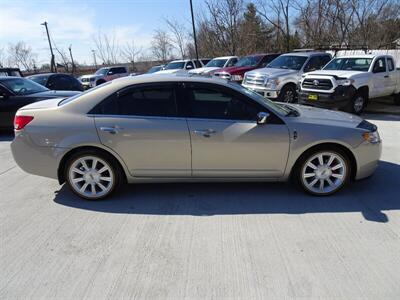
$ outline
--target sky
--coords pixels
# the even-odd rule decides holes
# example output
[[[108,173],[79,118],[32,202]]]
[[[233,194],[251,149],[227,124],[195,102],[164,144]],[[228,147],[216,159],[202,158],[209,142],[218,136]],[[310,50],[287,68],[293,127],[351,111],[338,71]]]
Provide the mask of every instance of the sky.
[[[58,48],[67,49],[71,44],[74,57],[79,63],[93,63],[91,49],[96,49],[93,39],[99,32],[114,33],[120,44],[124,44],[134,40],[135,45],[145,48],[149,48],[154,30],[165,27],[164,18],[174,19],[190,28],[191,24],[189,0],[68,0],[0,0],[0,48],[6,50],[9,44],[23,41],[32,47],[33,52],[37,54],[37,66],[49,61],[49,48],[45,28],[39,24],[47,20],[52,40]],[[201,9],[203,0],[192,0],[196,12]]]

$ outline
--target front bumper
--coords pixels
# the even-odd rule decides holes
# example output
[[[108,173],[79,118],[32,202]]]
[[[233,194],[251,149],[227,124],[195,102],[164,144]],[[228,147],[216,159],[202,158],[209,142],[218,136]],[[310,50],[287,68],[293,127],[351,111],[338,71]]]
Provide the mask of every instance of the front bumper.
[[[358,180],[371,176],[375,171],[378,165],[379,160],[381,156],[382,150],[382,141],[375,143],[370,143],[365,141],[353,150],[356,159],[357,167],[355,179]]]
[[[334,89],[333,93],[326,93],[316,90],[312,91],[300,89],[299,96],[298,100],[300,104],[309,105],[324,108],[335,108],[339,109],[344,107],[348,105],[348,104],[353,98],[355,94],[356,90],[353,86],[339,86]],[[310,100],[313,96],[317,98],[317,99]]]
[[[95,82],[81,82],[82,85],[84,89],[85,90],[89,89],[95,86]]]
[[[16,132],[15,137],[11,145],[11,150],[15,161],[20,168],[26,172],[32,174],[57,179],[58,177],[58,167],[62,157],[69,149],[65,148],[53,147],[39,146],[33,142],[27,133],[23,130],[20,132]]]
[[[260,94],[266,98],[274,99],[278,98],[279,92],[280,91],[276,90],[267,89],[264,87],[253,85],[251,85],[243,83],[242,86],[254,91]]]

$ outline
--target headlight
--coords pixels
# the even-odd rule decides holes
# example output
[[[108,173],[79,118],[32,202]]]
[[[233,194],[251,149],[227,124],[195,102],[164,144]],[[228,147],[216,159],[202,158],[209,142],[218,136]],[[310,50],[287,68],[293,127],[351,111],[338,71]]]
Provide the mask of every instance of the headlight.
[[[378,143],[381,141],[378,131],[373,131],[375,132],[366,132],[362,134],[364,140],[369,142],[373,144]]]
[[[242,81],[243,80],[243,76],[241,75],[232,75],[231,78],[231,80],[236,81]]]
[[[266,88],[271,89],[276,89],[276,88],[279,84],[279,80],[275,78],[271,78],[266,80],[266,85],[265,83]]]
[[[352,79],[339,79],[336,81],[338,85],[347,86],[349,86],[353,84],[354,82],[354,80]]]

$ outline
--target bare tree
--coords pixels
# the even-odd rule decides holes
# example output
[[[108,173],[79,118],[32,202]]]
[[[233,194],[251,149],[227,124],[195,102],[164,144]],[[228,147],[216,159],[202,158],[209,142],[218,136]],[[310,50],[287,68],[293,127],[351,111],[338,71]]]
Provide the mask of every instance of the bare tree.
[[[187,46],[186,42],[187,38],[187,30],[184,25],[180,23],[175,20],[169,19],[165,19],[165,21],[173,36],[171,40],[173,44],[173,45],[179,52],[182,59],[183,59],[187,56],[186,53]]]
[[[113,32],[109,34],[99,32],[93,39],[95,44],[96,50],[96,55],[99,57],[103,64],[108,64],[108,65],[117,63],[117,58],[120,51],[119,50],[119,45],[116,39],[115,33]]]
[[[58,61],[60,61],[62,64],[66,72],[69,72],[70,70],[69,65],[72,64],[69,58],[64,49],[62,49],[56,46],[54,42],[53,41],[54,47],[55,51],[56,49]]]
[[[0,67],[4,67],[6,64],[6,56],[4,50],[4,48],[0,48]]]
[[[129,61],[132,65],[132,71],[135,71],[135,63],[137,56],[139,56],[143,49],[142,47],[137,47],[135,44],[134,40],[130,40],[132,41],[126,43],[126,44],[121,47],[121,52],[120,50],[121,56],[124,60]]]
[[[26,45],[26,43],[22,41],[20,41],[15,44],[10,44],[8,48],[9,59],[10,63],[11,64],[27,71],[31,71],[34,68],[35,64],[35,60],[36,54],[33,53],[31,47]]]
[[[163,62],[164,63],[170,58],[172,49],[173,48],[170,37],[169,37],[168,33],[164,31],[159,29],[160,30],[156,30],[153,36],[152,44],[151,49],[153,54],[156,59]]]

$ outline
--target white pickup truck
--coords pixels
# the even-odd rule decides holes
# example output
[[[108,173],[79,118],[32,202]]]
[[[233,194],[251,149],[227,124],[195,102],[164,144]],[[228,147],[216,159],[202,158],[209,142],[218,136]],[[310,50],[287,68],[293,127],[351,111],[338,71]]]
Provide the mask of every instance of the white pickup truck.
[[[304,74],[299,83],[299,103],[320,107],[341,109],[356,114],[360,114],[371,99],[389,96],[393,96],[396,104],[400,104],[400,69],[396,69],[396,65],[392,56],[388,55],[358,55],[356,56],[346,56],[334,58],[321,70]]]

